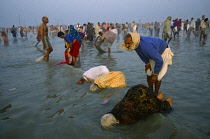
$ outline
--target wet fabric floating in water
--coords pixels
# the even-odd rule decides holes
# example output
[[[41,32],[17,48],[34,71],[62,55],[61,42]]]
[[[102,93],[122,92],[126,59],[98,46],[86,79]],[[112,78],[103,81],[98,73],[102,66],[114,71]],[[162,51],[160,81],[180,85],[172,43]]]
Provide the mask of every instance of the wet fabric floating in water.
[[[110,100],[106,99],[100,104],[105,104]]]

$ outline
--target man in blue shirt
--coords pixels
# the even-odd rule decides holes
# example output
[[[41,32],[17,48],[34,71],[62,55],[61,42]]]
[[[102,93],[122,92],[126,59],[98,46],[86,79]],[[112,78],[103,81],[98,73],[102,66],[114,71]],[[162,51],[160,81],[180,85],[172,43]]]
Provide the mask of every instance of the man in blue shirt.
[[[153,85],[155,85],[155,92],[154,90],[155,95],[157,95],[161,85],[161,82],[162,76],[160,80],[158,77],[159,72],[162,70],[162,69],[164,61],[163,60],[162,56],[161,56],[167,47],[168,47],[165,41],[161,39],[157,38],[140,36],[138,33],[129,33],[125,36],[124,40],[124,44],[122,44],[120,48],[122,49],[126,49],[127,51],[131,51],[135,50],[137,54],[138,54],[140,58],[145,64],[145,71],[147,74],[147,82],[150,89],[153,90]],[[152,71],[150,75],[148,75],[148,70]],[[154,61],[153,63],[155,64],[151,65],[151,63],[152,59]]]

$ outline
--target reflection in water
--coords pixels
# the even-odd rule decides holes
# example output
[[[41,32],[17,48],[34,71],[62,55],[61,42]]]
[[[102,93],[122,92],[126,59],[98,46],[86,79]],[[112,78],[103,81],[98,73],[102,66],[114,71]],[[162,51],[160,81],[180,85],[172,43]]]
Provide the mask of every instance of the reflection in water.
[[[47,109],[43,109],[47,111],[53,109],[51,108],[45,108]]]
[[[1,120],[7,120],[12,119],[8,117],[4,117],[6,118],[2,118]]]
[[[7,110],[13,106],[10,104],[4,107],[5,108],[0,109],[0,113],[3,113],[9,111]]]
[[[63,113],[66,114],[64,111],[64,109],[61,109],[57,111],[53,114],[50,116],[45,117],[48,118],[52,118],[56,115],[59,115]]]
[[[8,109],[12,107],[12,105],[10,104],[4,107],[5,108],[0,109],[0,113],[4,113],[8,111]],[[0,120],[8,120],[12,118],[6,117],[5,117]]]
[[[47,98],[54,98],[58,97],[56,94],[54,95],[47,95]]]
[[[116,63],[116,61],[114,57],[112,55],[114,54],[108,54],[108,56],[105,52],[104,54],[98,53],[95,58],[96,62],[99,63],[101,64],[99,65],[105,65],[110,69],[109,67],[113,67],[111,68],[115,69]]]
[[[67,118],[76,118],[74,116],[70,116]]]
[[[99,97],[99,99],[108,99],[116,95],[119,95],[120,91],[120,89],[113,89],[109,88],[111,89],[104,89],[102,92],[102,90],[97,93],[99,93],[103,95],[104,96]]]
[[[206,45],[206,41],[200,41],[199,44],[201,46],[205,46]]]
[[[59,103],[62,99],[63,96],[62,95],[59,99],[60,100],[58,100],[54,103]]]

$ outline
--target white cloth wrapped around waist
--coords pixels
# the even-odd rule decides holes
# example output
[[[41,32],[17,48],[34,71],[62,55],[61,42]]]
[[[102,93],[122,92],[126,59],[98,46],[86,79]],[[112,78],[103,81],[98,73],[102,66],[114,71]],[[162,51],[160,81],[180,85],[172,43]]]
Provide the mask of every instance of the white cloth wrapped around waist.
[[[171,65],[172,65],[172,58],[174,55],[169,46],[168,48],[166,48],[164,52],[163,52],[161,56],[163,60],[163,64],[162,68],[159,73],[158,76],[158,80],[160,81],[166,73],[168,69],[168,66]],[[149,62],[151,66],[151,69],[153,70],[148,69],[146,73],[147,73],[148,76],[151,76],[154,72],[155,61],[151,59],[150,58]]]

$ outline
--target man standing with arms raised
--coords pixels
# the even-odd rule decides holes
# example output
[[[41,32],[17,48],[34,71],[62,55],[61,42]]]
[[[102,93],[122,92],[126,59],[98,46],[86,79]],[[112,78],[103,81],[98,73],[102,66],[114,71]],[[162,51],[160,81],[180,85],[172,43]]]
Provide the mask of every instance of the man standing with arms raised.
[[[44,59],[47,63],[49,60],[49,55],[53,50],[53,49],[49,41],[48,33],[48,29],[46,25],[49,21],[48,22],[48,18],[44,16],[43,18],[42,16],[42,22],[44,22],[40,25],[37,37],[37,41],[40,42],[38,41],[42,41],[43,45],[43,49],[47,50],[46,51],[45,56],[44,54]]]

